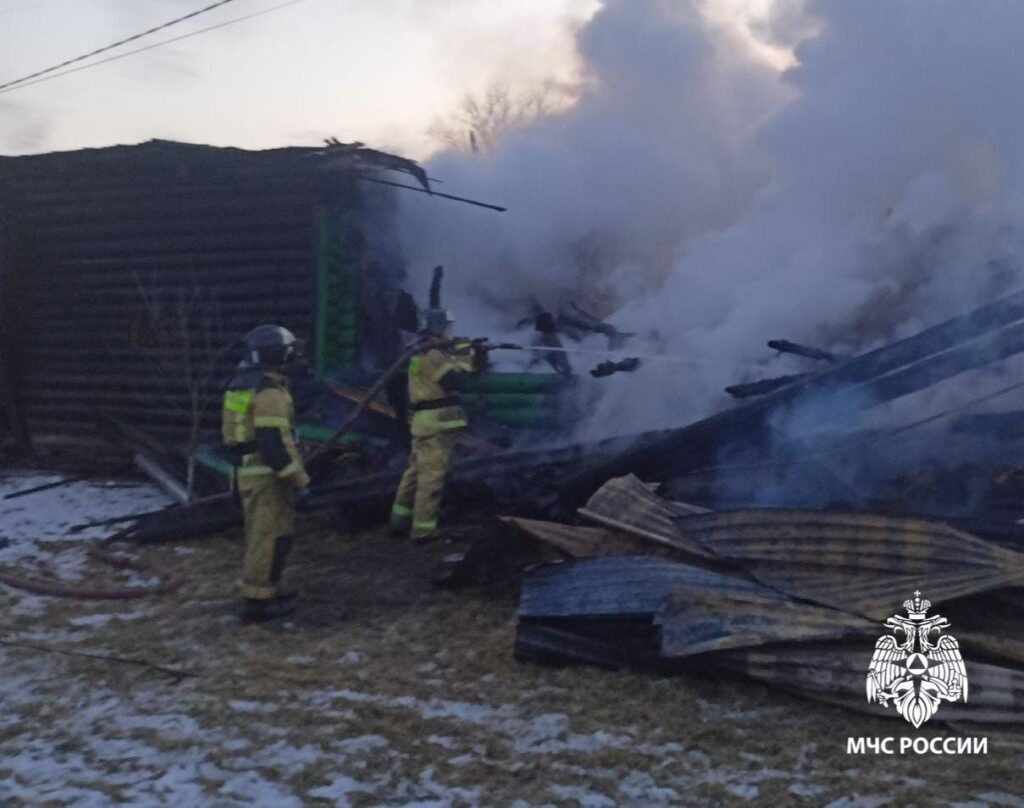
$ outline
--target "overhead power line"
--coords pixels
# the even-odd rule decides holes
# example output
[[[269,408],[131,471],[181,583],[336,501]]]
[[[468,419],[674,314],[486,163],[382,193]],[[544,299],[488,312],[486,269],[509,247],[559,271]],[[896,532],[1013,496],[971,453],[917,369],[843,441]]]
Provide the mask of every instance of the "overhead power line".
[[[68,60],[12,81],[0,84],[0,91],[58,70],[116,48],[205,13],[231,2],[235,0],[218,0],[218,1],[180,17],[171,20],[142,32]]]
[[[24,80],[14,86],[5,85],[0,87],[0,94],[11,92],[30,86],[91,68],[193,37],[211,31],[222,28],[276,11],[291,6],[305,2],[308,0],[290,0],[290,1],[204,28],[182,35],[164,40],[133,50],[118,54],[56,73],[43,76],[30,81]]]

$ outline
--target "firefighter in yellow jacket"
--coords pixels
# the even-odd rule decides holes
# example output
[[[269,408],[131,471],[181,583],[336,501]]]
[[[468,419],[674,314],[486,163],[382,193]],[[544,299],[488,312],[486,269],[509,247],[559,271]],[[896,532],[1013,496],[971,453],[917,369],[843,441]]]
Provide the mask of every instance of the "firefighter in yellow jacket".
[[[287,370],[299,358],[299,344],[291,332],[277,325],[262,325],[250,332],[245,339],[246,357],[225,393],[222,426],[222,436],[236,469],[235,476],[243,510],[245,534],[245,550],[241,587],[244,618],[257,620],[283,616],[293,610],[296,593],[284,591],[281,582],[285,564],[293,543],[295,499],[306,491],[309,480],[295,442],[293,401],[288,389]]]
[[[445,479],[458,436],[468,425],[466,415],[459,402],[458,391],[467,375],[485,370],[487,362],[487,352],[475,349],[470,341],[454,341],[450,348],[428,348],[410,359],[408,374],[408,385],[411,414],[411,450],[409,464],[401,479],[392,509],[391,520],[392,531],[398,536],[410,531],[414,541],[425,543],[438,535],[438,518]],[[443,308],[427,309],[424,335],[450,342],[452,317]]]

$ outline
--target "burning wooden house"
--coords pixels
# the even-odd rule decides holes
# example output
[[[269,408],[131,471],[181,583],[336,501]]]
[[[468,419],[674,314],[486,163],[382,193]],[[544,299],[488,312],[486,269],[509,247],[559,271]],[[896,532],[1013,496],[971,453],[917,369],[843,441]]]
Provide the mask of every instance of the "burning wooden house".
[[[220,389],[238,355],[229,348],[255,324],[280,323],[304,339],[317,378],[338,382],[333,394],[315,401],[306,416],[308,437],[327,432],[356,390],[399,352],[395,305],[406,272],[395,236],[397,170],[411,176],[411,190],[432,191],[426,175],[416,163],[354,144],[252,151],[159,141],[142,144],[0,159],[0,271],[4,408],[23,437],[80,438],[94,433],[97,417],[105,416],[175,441],[218,426]],[[499,374],[468,397],[468,405],[506,423],[530,426],[553,416],[547,402],[552,378]],[[379,406],[377,414],[386,432],[389,410]]]

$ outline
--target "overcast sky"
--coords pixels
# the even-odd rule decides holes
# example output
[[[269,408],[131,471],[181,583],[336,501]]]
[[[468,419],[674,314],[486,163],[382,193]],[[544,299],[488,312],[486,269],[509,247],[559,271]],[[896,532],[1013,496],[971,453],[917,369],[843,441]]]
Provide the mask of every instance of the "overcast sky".
[[[328,135],[424,157],[434,146],[426,132],[434,118],[452,111],[464,93],[498,79],[525,86],[548,78],[571,78],[574,65],[571,31],[595,11],[597,0],[303,0],[298,4],[245,22],[72,75],[0,95],[0,153],[16,154],[135,142],[159,138],[254,148],[315,144]],[[0,83],[29,74],[209,4],[213,0],[0,0]],[[282,0],[235,0],[223,7],[128,46],[136,47],[281,4]]]

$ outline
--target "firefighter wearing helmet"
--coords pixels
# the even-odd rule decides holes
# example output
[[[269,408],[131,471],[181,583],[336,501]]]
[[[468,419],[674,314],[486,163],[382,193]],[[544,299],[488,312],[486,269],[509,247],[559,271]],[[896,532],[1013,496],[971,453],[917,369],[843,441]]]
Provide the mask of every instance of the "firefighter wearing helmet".
[[[295,501],[307,488],[309,480],[295,441],[294,405],[288,389],[288,371],[301,356],[301,346],[289,330],[277,325],[260,325],[245,337],[245,355],[223,398],[222,437],[235,468],[235,478],[243,509],[245,537],[245,551],[241,584],[244,619],[259,620],[282,616],[293,611],[296,593],[284,591],[281,578],[293,541]]]
[[[408,386],[411,415],[411,452],[408,466],[401,479],[391,512],[391,529],[396,536],[410,533],[415,542],[426,542],[438,536],[438,518],[445,479],[458,436],[468,425],[466,415],[460,404],[458,392],[468,374],[480,372],[487,367],[487,353],[476,349],[469,340],[453,340],[451,331],[452,317],[444,308],[432,307],[425,312],[421,334],[440,344],[430,345],[410,359],[408,371]]]

